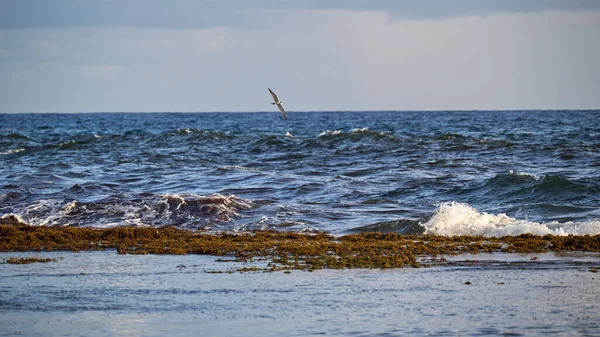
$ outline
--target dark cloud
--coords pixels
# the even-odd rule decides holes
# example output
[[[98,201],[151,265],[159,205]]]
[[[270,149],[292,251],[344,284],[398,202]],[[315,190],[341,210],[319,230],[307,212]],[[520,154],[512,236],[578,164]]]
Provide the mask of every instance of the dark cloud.
[[[87,26],[125,26],[179,28],[198,28],[216,26],[244,26],[252,22],[250,10],[273,9],[304,9],[384,10],[394,12],[395,17],[418,18],[439,18],[478,14],[488,14],[502,12],[534,12],[550,10],[569,10],[580,11],[600,9],[600,1],[592,0],[463,0],[456,1],[432,0],[413,1],[409,0],[288,0],[172,0],[166,1],[156,0],[3,0],[0,3],[0,28],[33,28]]]

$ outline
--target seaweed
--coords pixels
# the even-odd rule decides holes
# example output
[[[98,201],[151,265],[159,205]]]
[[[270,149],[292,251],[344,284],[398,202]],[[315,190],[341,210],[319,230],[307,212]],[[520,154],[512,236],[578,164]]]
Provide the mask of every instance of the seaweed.
[[[39,263],[43,263],[56,262],[60,259],[63,259],[61,258],[20,258],[12,257],[1,263],[4,264],[24,264]]]
[[[417,258],[428,257],[435,258],[441,255],[471,254],[501,252],[516,253],[531,253],[573,251],[600,252],[600,235],[590,236],[537,236],[529,234],[496,238],[464,236],[454,237],[430,236],[411,236],[387,233],[371,233],[353,234],[337,237],[323,232],[309,233],[266,231],[205,233],[168,227],[154,228],[122,227],[107,229],[68,227],[31,226],[4,222],[0,227],[0,252],[35,251],[79,251],[113,249],[119,254],[201,254],[221,257],[217,261],[251,262],[263,260],[269,262],[263,271],[275,271],[359,268],[382,268],[420,267]],[[254,271],[258,268],[243,268],[237,271]]]

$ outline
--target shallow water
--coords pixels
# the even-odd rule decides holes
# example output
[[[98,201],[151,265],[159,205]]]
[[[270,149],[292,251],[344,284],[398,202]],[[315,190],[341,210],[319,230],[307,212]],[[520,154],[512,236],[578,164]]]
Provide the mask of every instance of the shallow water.
[[[445,335],[452,336],[600,336],[600,273],[592,272],[600,267],[598,254],[538,254],[532,255],[500,254],[451,257],[448,265],[417,269],[371,270],[324,270],[312,272],[294,271],[290,274],[253,272],[247,273],[215,274],[208,271],[227,270],[241,265],[228,262],[215,262],[215,257],[195,255],[177,256],[143,256],[121,255],[109,251],[73,253],[0,253],[0,259],[11,257],[63,257],[55,263],[20,265],[0,265],[0,335],[52,336],[63,335],[110,336],[117,335],[140,336],[199,336],[303,336],[319,334],[353,336]]]
[[[170,225],[191,229],[238,230],[246,229],[321,230],[337,233],[373,231],[419,234],[428,233],[447,235],[600,234],[600,111],[495,111],[439,112],[291,112],[287,122],[276,113],[29,114],[0,114],[0,215],[14,214],[30,225],[61,225],[105,227],[129,225],[157,226]]]

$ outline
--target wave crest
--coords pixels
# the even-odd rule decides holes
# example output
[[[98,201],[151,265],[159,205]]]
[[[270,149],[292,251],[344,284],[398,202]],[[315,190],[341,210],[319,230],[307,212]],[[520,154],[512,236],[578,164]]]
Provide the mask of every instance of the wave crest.
[[[339,130],[326,130],[320,133],[317,139],[321,140],[342,141],[348,140],[355,141],[359,141],[363,139],[382,140],[395,140],[396,136],[392,132],[386,131],[372,131],[367,128],[353,128],[350,132],[346,132]]]
[[[18,133],[14,132],[16,133],[5,134],[7,135],[1,135],[0,138],[15,139],[29,139],[31,138],[26,135],[25,135]]]
[[[544,235],[595,235],[600,234],[600,219],[596,219],[580,222],[572,222],[572,221],[561,223],[557,222],[541,223],[515,219],[503,214],[496,215],[478,211],[467,204],[452,201],[440,204],[430,219],[421,225],[425,228],[425,234],[447,236],[486,236],[490,237],[515,236],[523,234]]]
[[[205,130],[193,128],[181,128],[172,131],[168,131],[163,133],[162,135],[167,137],[176,136],[180,137],[184,136],[193,140],[211,140],[230,139],[234,137],[226,132],[211,130]]]
[[[241,211],[253,208],[253,201],[231,195],[226,196],[217,194],[206,196],[191,194],[144,194],[141,198],[135,197],[113,196],[100,201],[88,202],[82,202],[74,200],[66,203],[58,199],[41,200],[27,206],[18,214],[20,221],[31,225],[103,227],[132,226],[161,226],[172,225],[192,229],[217,227],[221,224],[230,222],[241,216]]]
[[[11,154],[18,153],[28,150],[25,148],[18,148],[14,149],[10,149],[6,151],[0,151],[0,155],[7,155]]]
[[[529,173],[518,173],[510,170],[508,173],[501,173],[491,178],[470,184],[461,188],[457,188],[453,191],[460,194],[472,196],[473,200],[481,198],[490,198],[508,200],[515,200],[515,198],[522,198],[533,199],[544,202],[560,202],[560,200],[568,200],[588,198],[590,202],[594,202],[600,192],[600,179],[596,178],[591,178],[571,179],[556,175],[548,174],[540,177]]]

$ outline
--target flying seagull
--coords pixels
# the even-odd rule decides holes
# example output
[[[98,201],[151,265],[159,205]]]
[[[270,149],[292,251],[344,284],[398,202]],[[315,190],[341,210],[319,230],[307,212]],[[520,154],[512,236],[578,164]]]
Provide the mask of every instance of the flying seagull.
[[[276,105],[278,105],[277,106],[285,119],[287,119],[286,113],[284,108],[283,107],[284,102],[280,101],[276,94],[269,88],[268,89],[273,98],[274,102],[270,103]]]

